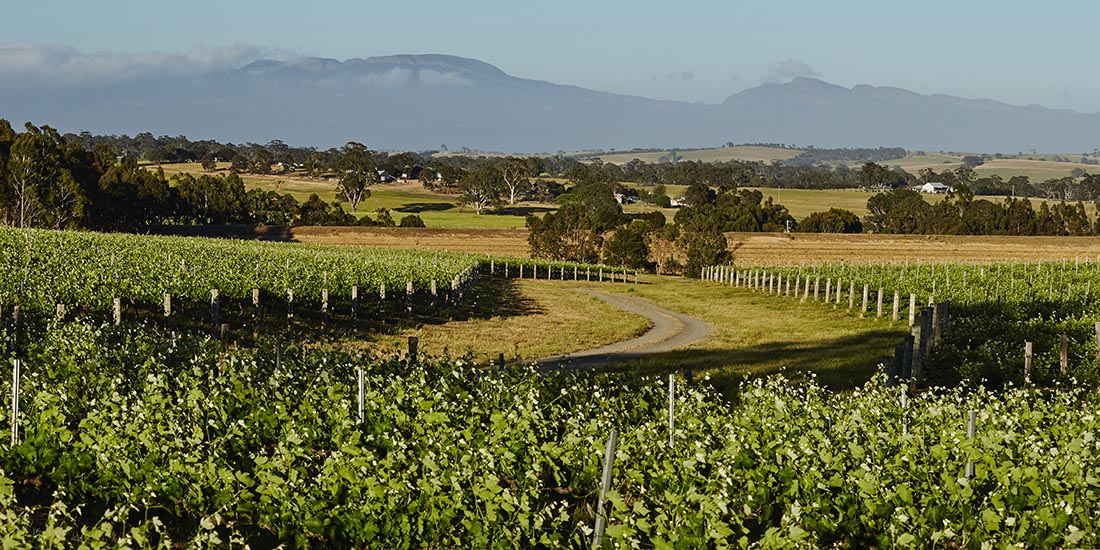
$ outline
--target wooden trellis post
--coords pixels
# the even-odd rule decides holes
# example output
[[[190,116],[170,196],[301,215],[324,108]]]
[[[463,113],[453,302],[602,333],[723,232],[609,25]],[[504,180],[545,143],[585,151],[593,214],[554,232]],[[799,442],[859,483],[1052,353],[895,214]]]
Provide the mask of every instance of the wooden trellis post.
[[[869,295],[869,284],[864,284],[863,288],[862,303],[862,307],[860,311],[860,318],[864,317],[868,307]]]
[[[351,317],[352,321],[356,321],[358,316],[359,306],[359,289],[357,285],[353,285],[351,289]]]
[[[220,306],[219,291],[216,289],[211,289],[210,294],[210,313],[212,332],[216,335],[220,322]]]

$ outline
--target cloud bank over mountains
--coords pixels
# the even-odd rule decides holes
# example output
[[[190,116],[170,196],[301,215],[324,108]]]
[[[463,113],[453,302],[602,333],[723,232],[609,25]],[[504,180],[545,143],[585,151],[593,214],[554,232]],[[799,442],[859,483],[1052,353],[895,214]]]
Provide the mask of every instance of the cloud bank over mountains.
[[[141,52],[137,53],[104,52],[82,53],[68,45],[24,43],[20,44],[0,44],[0,88],[26,88],[40,86],[98,86],[138,79],[186,77],[219,71],[234,70],[250,62],[279,53],[248,45],[214,48],[193,48],[184,53]]]

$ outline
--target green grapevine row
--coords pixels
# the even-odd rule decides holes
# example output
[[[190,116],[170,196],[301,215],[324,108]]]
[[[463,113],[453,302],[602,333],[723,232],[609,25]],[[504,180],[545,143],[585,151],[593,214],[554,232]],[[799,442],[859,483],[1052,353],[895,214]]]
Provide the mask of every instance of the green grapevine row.
[[[607,541],[621,548],[866,547],[1097,546],[1100,542],[1100,447],[1096,395],[1078,390],[1050,394],[1036,390],[923,392],[903,406],[896,388],[885,388],[879,378],[848,394],[832,394],[813,384],[770,378],[745,383],[732,403],[702,386],[682,386],[675,392],[676,431],[668,442],[666,381],[581,372],[541,374],[531,367],[479,372],[460,357],[415,362],[287,344],[277,365],[270,346],[229,352],[224,361],[216,344],[137,327],[101,328],[77,322],[55,325],[34,336],[23,366],[21,439],[14,447],[0,437],[0,543],[3,547],[222,545],[402,548],[581,547],[590,539],[603,447],[611,428],[621,432],[609,494]],[[364,369],[364,423],[357,418],[357,369]],[[965,418],[969,410],[978,411],[976,437],[966,437]],[[968,460],[976,464],[973,478],[964,474]],[[0,406],[9,407],[11,398],[0,391]]]
[[[483,263],[510,264],[513,277],[518,275],[518,265],[527,267],[527,276],[562,278],[564,273],[606,270],[625,278],[623,269],[540,260],[493,258],[437,251],[304,245],[300,244],[39,230],[0,229],[0,304],[19,305],[27,312],[50,313],[58,303],[98,310],[110,310],[114,299],[122,297],[142,303],[160,303],[164,294],[197,301],[209,300],[213,288],[224,298],[247,299],[255,288],[268,295],[286,296],[288,289],[293,289],[296,299],[317,301],[326,289],[334,296],[349,296],[353,286],[359,287],[360,295],[377,294],[384,286],[391,297],[404,293],[410,282],[416,292],[427,290],[435,280],[440,293],[467,282]]]
[[[798,297],[821,302],[831,287],[829,302],[845,308],[854,303],[855,314],[864,308],[863,295],[866,286],[868,297],[865,315],[877,316],[880,289],[886,317],[891,316],[896,291],[902,320],[908,317],[911,294],[918,308],[932,302],[950,302],[951,326],[931,357],[928,373],[934,383],[951,384],[962,381],[1002,387],[1006,382],[1022,383],[1024,379],[1024,341],[1033,341],[1036,350],[1033,380],[1050,384],[1066,380],[1060,371],[1060,338],[1065,334],[1070,362],[1068,374],[1079,382],[1100,383],[1100,357],[1097,353],[1096,323],[1100,318],[1100,262],[1075,260],[982,264],[832,264],[808,266],[718,266],[709,268],[706,278],[728,284],[772,288],[772,292],[786,295],[798,288]]]

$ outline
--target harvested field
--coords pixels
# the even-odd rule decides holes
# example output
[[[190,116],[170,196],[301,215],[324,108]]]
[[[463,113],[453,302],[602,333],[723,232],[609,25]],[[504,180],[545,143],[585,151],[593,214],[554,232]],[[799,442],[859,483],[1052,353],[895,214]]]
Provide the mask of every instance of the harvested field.
[[[1057,259],[1098,261],[1100,257],[1100,237],[1055,237],[835,234],[793,233],[748,233],[732,232],[726,234],[735,262],[750,263],[794,264],[805,262],[892,262],[919,261],[989,262],[1009,260]],[[520,257],[530,257],[526,229],[458,229],[424,228],[332,227],[260,228],[228,226],[201,228],[168,226],[163,233],[226,238],[289,240],[313,244],[349,245],[442,250]]]
[[[1067,259],[1071,262],[1077,257],[1083,262],[1087,256],[1096,262],[1100,256],[1100,237],[1040,237],[984,236],[898,235],[859,234],[855,235],[797,233],[788,234],[761,233],[726,233],[727,238],[736,262],[751,263],[796,264],[804,262],[900,262],[911,261],[992,262],[996,261],[1034,259]]]
[[[502,256],[529,257],[526,229],[457,229],[411,228],[345,227],[296,227],[291,230],[291,238],[296,241],[313,244],[351,245],[402,248],[415,248],[489,254]]]

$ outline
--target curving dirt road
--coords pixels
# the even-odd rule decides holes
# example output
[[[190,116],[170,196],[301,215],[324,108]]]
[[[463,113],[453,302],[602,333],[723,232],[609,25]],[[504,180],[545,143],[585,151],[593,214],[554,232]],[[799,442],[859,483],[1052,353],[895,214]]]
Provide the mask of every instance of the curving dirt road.
[[[649,319],[653,326],[649,331],[635,339],[616,343],[594,349],[542,359],[537,362],[545,369],[578,368],[589,367],[627,360],[650,354],[668,351],[684,347],[704,338],[708,332],[708,326],[702,321],[696,318],[662,308],[647,300],[641,298],[592,290],[583,290],[588,294],[628,312],[641,315]]]

